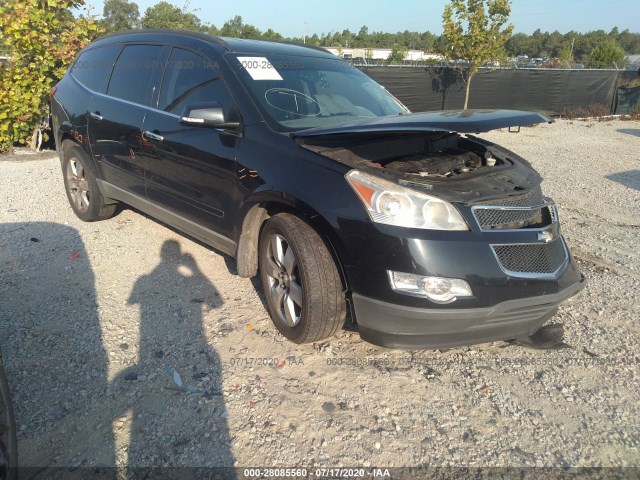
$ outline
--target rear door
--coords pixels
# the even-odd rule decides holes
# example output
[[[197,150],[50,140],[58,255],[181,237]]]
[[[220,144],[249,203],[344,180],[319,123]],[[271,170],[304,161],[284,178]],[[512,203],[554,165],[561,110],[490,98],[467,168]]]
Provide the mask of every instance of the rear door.
[[[89,115],[89,131],[92,150],[100,168],[103,180],[130,193],[144,197],[144,169],[140,161],[141,128],[160,75],[160,57],[164,47],[160,45],[133,44],[124,46],[116,61],[104,94],[95,94],[92,99]]]
[[[235,173],[235,161],[239,137],[232,132],[182,125],[180,118],[186,106],[207,102],[219,102],[223,107],[229,120],[238,120],[237,110],[230,94],[220,76],[215,62],[199,53],[183,48],[174,47],[167,62],[160,92],[155,106],[149,110],[144,121],[143,153],[147,174],[146,190],[149,200],[183,219],[205,228],[209,232],[201,233],[213,241],[224,241],[232,236],[232,203]]]

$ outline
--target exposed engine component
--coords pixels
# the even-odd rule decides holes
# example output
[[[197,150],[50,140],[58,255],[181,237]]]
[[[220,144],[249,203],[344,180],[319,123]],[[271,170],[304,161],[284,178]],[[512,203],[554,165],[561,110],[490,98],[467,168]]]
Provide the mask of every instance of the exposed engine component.
[[[381,168],[405,174],[426,177],[442,177],[446,178],[469,173],[485,168],[491,168],[506,164],[504,159],[495,157],[492,151],[480,142],[473,141],[458,134],[445,132],[413,133],[398,132],[394,134],[387,134],[383,137],[375,134],[356,134],[332,137],[307,138],[300,142],[302,147],[349,164]]]
[[[382,166],[390,170],[394,170],[412,174],[429,175],[437,175],[448,176],[454,174],[467,173],[482,166],[482,160],[480,156],[473,152],[455,148],[449,148],[444,151],[422,155],[414,155],[382,164]]]

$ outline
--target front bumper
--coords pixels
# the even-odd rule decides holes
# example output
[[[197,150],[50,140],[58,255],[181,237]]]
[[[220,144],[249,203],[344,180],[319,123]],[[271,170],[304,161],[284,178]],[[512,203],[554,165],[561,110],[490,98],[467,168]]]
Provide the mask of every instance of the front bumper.
[[[421,349],[426,348],[446,348],[502,340],[507,340],[532,334],[557,312],[559,304],[584,288],[586,281],[583,275],[580,280],[563,289],[557,293],[505,301],[491,307],[456,309],[430,309],[405,306],[380,301],[354,293],[352,298],[361,338],[371,343],[391,348]]]

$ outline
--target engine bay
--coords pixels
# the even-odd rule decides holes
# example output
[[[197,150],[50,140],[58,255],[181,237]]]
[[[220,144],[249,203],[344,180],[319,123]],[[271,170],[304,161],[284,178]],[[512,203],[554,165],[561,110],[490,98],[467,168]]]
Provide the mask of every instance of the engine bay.
[[[507,164],[508,160],[497,157],[490,147],[480,142],[455,133],[443,132],[421,132],[417,133],[396,133],[380,135],[360,134],[306,138],[301,146],[307,149],[347,164],[380,168],[412,176],[450,178],[485,169],[492,169]]]

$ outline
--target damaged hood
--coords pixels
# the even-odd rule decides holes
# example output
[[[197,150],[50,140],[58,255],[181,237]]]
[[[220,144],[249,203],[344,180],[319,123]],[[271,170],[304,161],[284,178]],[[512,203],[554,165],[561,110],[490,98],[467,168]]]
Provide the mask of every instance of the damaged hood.
[[[312,137],[316,136],[349,133],[415,131],[436,131],[466,133],[480,133],[502,128],[522,126],[543,123],[553,123],[550,119],[538,113],[512,110],[451,110],[405,114],[380,117],[366,117],[339,123],[328,127],[316,127],[292,133],[294,137]]]

